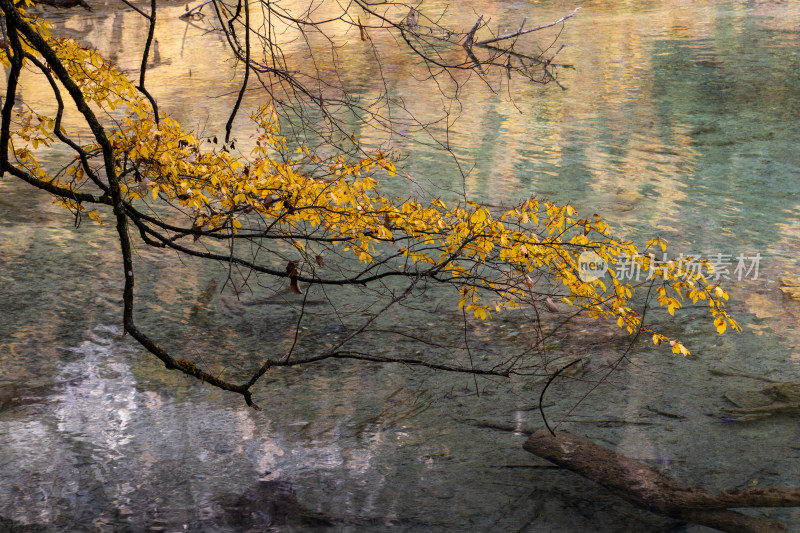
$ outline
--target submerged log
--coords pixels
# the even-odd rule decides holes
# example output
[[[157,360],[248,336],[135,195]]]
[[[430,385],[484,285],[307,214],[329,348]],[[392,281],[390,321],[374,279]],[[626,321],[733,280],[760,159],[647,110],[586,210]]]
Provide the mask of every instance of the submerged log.
[[[91,6],[83,0],[36,0],[36,3],[49,5],[54,7],[63,8],[82,7],[88,11],[92,11]]]
[[[729,510],[728,507],[757,507],[800,506],[800,489],[790,488],[755,489],[727,489],[717,495],[703,488],[684,485],[646,465],[589,441],[557,431],[555,436],[543,428],[534,432],[523,446],[525,450],[574,472],[605,487],[622,498],[641,508],[674,518],[703,525],[731,533],[767,533],[788,531],[785,525],[779,522],[750,516]]]

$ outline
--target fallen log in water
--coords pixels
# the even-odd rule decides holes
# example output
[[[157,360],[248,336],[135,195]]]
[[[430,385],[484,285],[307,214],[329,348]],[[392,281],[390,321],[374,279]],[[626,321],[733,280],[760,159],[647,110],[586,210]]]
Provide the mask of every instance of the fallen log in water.
[[[91,6],[83,0],[37,0],[36,3],[49,5],[54,7],[63,8],[70,8],[79,6],[89,11],[93,11],[92,10]]]
[[[779,522],[750,516],[727,509],[731,507],[773,507],[800,506],[800,488],[746,489],[727,489],[717,495],[703,488],[684,485],[646,465],[589,441],[557,431],[554,436],[547,430],[541,429],[534,432],[524,444],[525,450],[574,472],[605,487],[617,495],[639,507],[674,518],[703,525],[731,533],[767,533],[788,531],[785,525]]]

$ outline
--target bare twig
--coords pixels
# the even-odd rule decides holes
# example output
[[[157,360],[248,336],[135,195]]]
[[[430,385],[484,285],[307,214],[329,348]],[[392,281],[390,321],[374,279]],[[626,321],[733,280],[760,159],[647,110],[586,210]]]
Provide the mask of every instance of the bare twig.
[[[525,30],[522,30],[522,26],[518,31],[509,34],[505,34],[500,36],[476,42],[474,44],[480,46],[500,41],[514,38],[526,34],[537,31],[557,25],[574,16],[582,8],[578,7],[572,13],[561,18],[554,22]]]
[[[474,38],[475,32],[479,29],[484,15],[480,15],[473,27],[467,32],[464,42],[462,46],[468,50],[474,43]]]

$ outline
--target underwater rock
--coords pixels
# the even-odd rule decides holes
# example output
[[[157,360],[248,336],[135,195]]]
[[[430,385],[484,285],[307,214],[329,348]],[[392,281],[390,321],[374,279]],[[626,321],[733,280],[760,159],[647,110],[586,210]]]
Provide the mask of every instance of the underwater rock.
[[[305,531],[326,530],[335,527],[333,520],[319,513],[306,508],[299,503],[291,482],[283,480],[261,480],[238,497],[234,496],[223,500],[214,506],[215,512],[189,525],[189,531],[216,531],[220,527],[238,531],[264,531],[301,529]]]
[[[788,415],[800,414],[800,383],[792,382],[771,384],[758,391],[728,391],[723,396],[736,407],[724,409],[721,418],[728,421],[735,421],[739,422],[755,420],[779,414]]]

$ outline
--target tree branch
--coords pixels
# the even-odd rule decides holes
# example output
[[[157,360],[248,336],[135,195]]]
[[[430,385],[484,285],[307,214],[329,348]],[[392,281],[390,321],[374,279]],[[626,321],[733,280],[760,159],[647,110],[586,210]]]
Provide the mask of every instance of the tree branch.
[[[548,430],[541,429],[534,432],[523,446],[525,450],[574,472],[609,489],[613,493],[641,508],[675,518],[693,522],[733,533],[775,533],[788,531],[784,524],[766,519],[753,517],[729,510],[728,507],[800,506],[800,489],[751,489],[722,491],[719,496],[701,488],[684,485],[645,465],[618,453],[589,441],[561,432],[551,435]]]
[[[515,32],[492,38],[482,40],[474,43],[476,45],[481,46],[504,40],[510,39],[533,32],[537,31],[557,25],[576,15],[581,8],[577,7],[572,13],[561,18],[556,21],[543,25],[525,30],[520,29]]]

